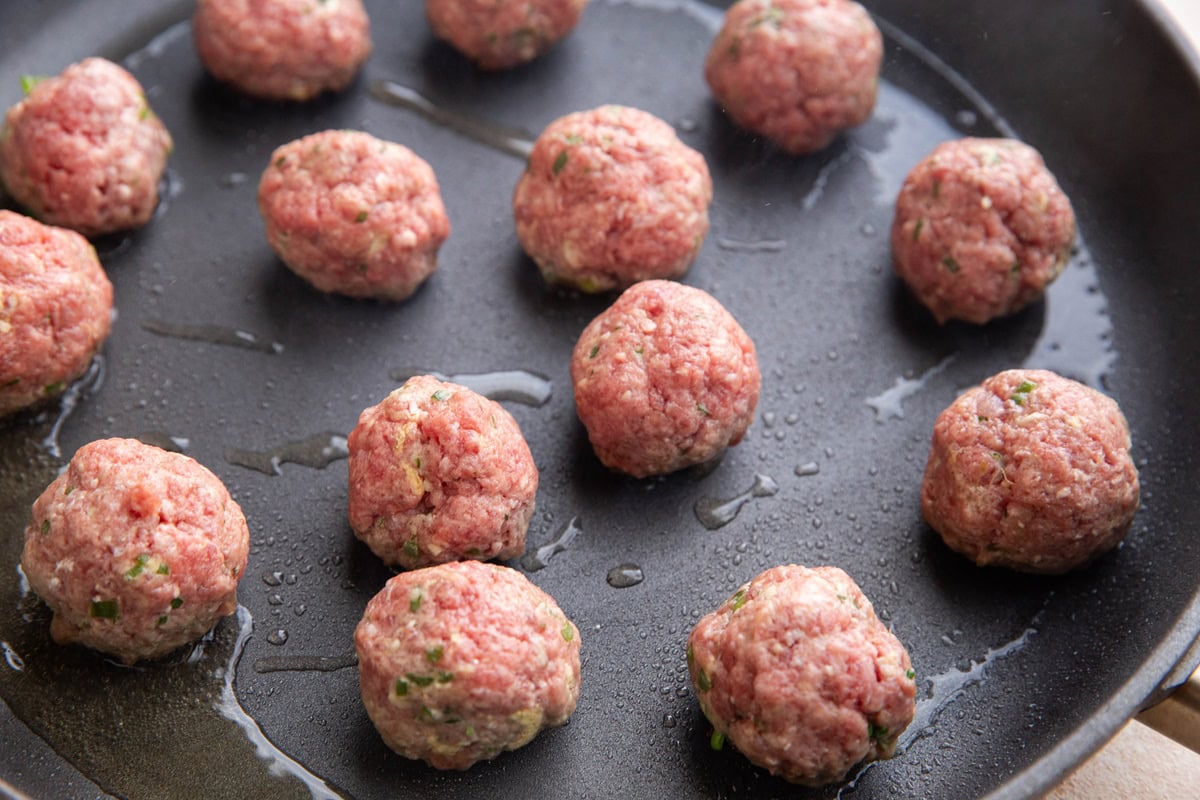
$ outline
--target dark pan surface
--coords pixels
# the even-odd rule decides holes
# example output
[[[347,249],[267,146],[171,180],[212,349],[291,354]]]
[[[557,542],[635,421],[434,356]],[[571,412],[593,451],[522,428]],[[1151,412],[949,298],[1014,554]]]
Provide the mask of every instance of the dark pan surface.
[[[1162,683],[1200,630],[1197,472],[1200,274],[1200,95],[1195,72],[1150,11],[1128,3],[868,2],[886,26],[888,49],[879,107],[873,121],[815,157],[789,160],[732,129],[710,103],[700,72],[716,12],[701,4],[663,0],[593,0],[577,33],[544,60],[504,75],[481,75],[428,35],[419,2],[369,2],[377,53],[349,93],[300,107],[254,104],[205,78],[183,26],[190,4],[85,0],[7,7],[0,35],[0,105],[19,99],[19,74],[52,74],[89,53],[126,60],[176,139],[166,203],[146,230],[97,243],[116,288],[117,319],[100,372],[58,431],[59,459],[45,441],[61,414],[58,405],[0,426],[0,632],[9,666],[0,665],[0,776],[37,797],[305,796],[335,793],[358,797],[830,797],[775,781],[732,752],[714,753],[686,679],[684,642],[693,622],[760,570],[777,563],[835,564],[850,572],[910,649],[920,682],[918,718],[899,756],[858,776],[854,797],[1036,796],[1113,733]],[[554,394],[542,407],[507,402],[526,434],[543,477],[529,548],[548,544],[575,517],[582,531],[531,578],[556,598],[583,631],[584,690],[571,724],[465,774],[439,774],[384,748],[359,703],[356,669],[270,671],[280,658],[346,656],[360,611],[390,574],[348,531],[343,460],[320,469],[287,462],[275,476],[235,465],[230,449],[260,450],[350,431],[361,409],[380,400],[413,367],[455,374],[521,369],[549,377]],[[580,329],[612,299],[548,291],[516,243],[508,203],[522,160],[369,95],[376,80],[395,80],[467,119],[534,134],[557,115],[611,101],[639,106],[664,118],[707,157],[716,185],[712,232],[686,282],[714,293],[756,340],[765,380],[759,416],[748,437],[713,471],[638,483],[600,469],[574,416],[566,361]],[[16,569],[29,504],[78,445],[102,436],[138,436],[179,445],[226,480],[251,522],[252,557],[240,596],[246,611],[220,625],[211,641],[166,663],[125,670],[89,652],[49,644],[45,609],[21,595]],[[918,491],[932,419],[959,391],[1003,367],[1047,366],[1106,388],[1130,417],[1145,499],[1127,543],[1083,572],[1050,580],[975,569],[946,550],[919,518]],[[1009,130],[1040,148],[1079,212],[1083,244],[1045,302],[989,327],[936,326],[892,278],[886,236],[895,189],[911,165],[943,138]],[[285,270],[266,248],[253,193],[272,148],[310,131],[357,127],[410,146],[435,166],[454,228],[435,277],[406,304],[386,305],[321,296]],[[700,497],[730,498],[750,488],[758,472],[776,480],[779,493],[751,500],[728,526],[708,531],[691,510]],[[258,349],[162,335],[163,325],[207,325],[254,334]],[[605,574],[623,562],[641,566],[646,580],[628,589],[610,588]],[[921,380],[891,416],[884,394],[903,378]]]

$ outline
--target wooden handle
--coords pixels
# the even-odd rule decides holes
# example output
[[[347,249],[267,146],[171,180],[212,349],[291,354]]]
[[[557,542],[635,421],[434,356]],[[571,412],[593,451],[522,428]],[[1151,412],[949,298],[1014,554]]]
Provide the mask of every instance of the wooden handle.
[[[1200,669],[1197,669],[1183,684],[1164,700],[1136,715],[1137,720],[1200,754]]]

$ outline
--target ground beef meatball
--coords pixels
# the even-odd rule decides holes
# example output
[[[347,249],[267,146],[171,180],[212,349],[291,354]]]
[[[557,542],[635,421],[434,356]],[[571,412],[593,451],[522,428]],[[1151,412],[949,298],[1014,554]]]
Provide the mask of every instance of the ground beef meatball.
[[[1009,370],[994,376],[959,396],[936,420],[920,498],[924,517],[950,548],[983,565],[1000,565],[1026,572],[1059,574],[1084,564],[1115,546],[1127,532],[1139,503],[1139,479],[1130,454],[1131,441],[1128,424],[1115,402],[1100,392],[1046,370]]]
[[[580,632],[548,595],[515,570],[497,565],[467,561],[448,563],[396,575],[369,603],[355,633],[362,696],[367,712],[387,745],[405,758],[420,759],[439,769],[466,769],[477,762],[526,745],[541,729],[564,724],[575,708],[580,688]]]
[[[75,642],[112,655],[127,663],[160,657],[206,633],[221,617],[235,612],[237,583],[247,564],[249,537],[242,511],[216,476],[191,458],[128,439],[110,439],[91,442],[78,450],[65,473],[56,479],[34,503],[20,563],[31,586],[54,613],[50,634],[60,644]]]
[[[1046,286],[1060,274],[1068,259],[1075,236],[1075,217],[1069,201],[1035,149],[1014,140],[968,138],[941,144],[909,173],[899,193],[891,236],[895,270],[939,322],[956,319],[979,324],[1015,312],[1041,296]]]
[[[743,586],[715,611],[699,620],[688,641],[688,667],[701,709],[714,727],[713,744],[719,748],[727,738],[749,761],[790,782],[818,787],[841,780],[856,763],[892,757],[900,734],[914,719],[916,684],[908,653],[900,641],[878,620],[868,599],[849,576],[838,568],[786,565],[767,570]]]
[[[312,134],[277,148],[259,183],[258,202],[269,244],[288,267],[320,290],[352,296],[404,300],[436,269],[438,251],[451,230],[434,173],[429,164],[402,145],[383,141],[363,132],[336,130]]]
[[[0,210],[0,417],[62,392],[68,383],[83,373],[110,332],[113,290],[92,246],[77,232],[49,226],[10,211]]]
[[[882,54],[882,36],[866,11],[857,3],[846,0],[742,0],[731,6],[706,58],[705,77],[714,96],[738,126],[764,136],[785,152],[801,155],[827,146],[837,133],[867,121],[875,105]]]
[[[266,99],[304,101],[327,91],[338,91],[349,85],[372,51],[368,16],[360,0],[198,0],[192,23],[195,46],[201,62],[215,78],[251,95]]]
[[[703,156],[680,141],[668,124],[645,112],[621,106],[605,106],[598,109],[570,114],[551,123],[535,141],[527,168],[516,185],[513,203],[516,228],[520,243],[548,281],[572,285],[590,293],[624,287],[642,279],[678,277],[684,273],[697,255],[708,229],[708,206],[712,198],[712,181]]]
[[[467,558],[508,560],[524,552],[526,532],[534,510],[539,473],[516,421],[503,407],[465,387],[416,375],[378,404],[364,411],[349,438],[349,522],[356,535],[388,564],[411,568]]]
[[[12,197],[43,221],[93,236],[142,226],[151,218],[159,199],[158,187],[173,142],[159,118],[150,110],[139,82],[122,67],[100,58],[89,58],[64,70],[59,76],[32,82],[27,97],[8,111],[0,138],[0,179]]]
[[[668,281],[648,281],[632,286],[586,327],[575,346],[570,366],[576,407],[597,456],[606,466],[639,477],[668,473],[713,459],[742,438],[753,417],[762,381],[753,342],[726,309],[705,291]]]
[[[503,3],[492,0],[426,0],[426,11],[433,32],[484,69],[504,69],[530,61],[543,53],[564,37],[576,26],[587,0],[509,0]]]

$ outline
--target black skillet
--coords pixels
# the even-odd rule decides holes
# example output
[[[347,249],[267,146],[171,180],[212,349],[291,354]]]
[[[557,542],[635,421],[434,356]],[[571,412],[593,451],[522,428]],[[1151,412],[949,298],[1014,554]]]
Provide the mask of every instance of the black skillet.
[[[1197,470],[1200,276],[1200,99],[1196,63],[1151,5],[1121,2],[870,1],[888,36],[883,87],[875,119],[818,155],[788,159],[730,126],[709,100],[700,72],[716,13],[711,5],[670,0],[593,0],[577,33],[540,62],[504,74],[482,75],[429,36],[418,0],[369,2],[377,48],[361,80],[343,95],[291,107],[250,102],[211,82],[194,59],[181,1],[7,3],[0,18],[0,105],[18,100],[20,74],[50,74],[91,53],[126,61],[177,140],[164,208],[144,231],[97,242],[115,286],[119,315],[97,379],[76,388],[80,400],[56,434],[62,458],[51,455],[58,404],[0,427],[0,633],[7,665],[0,664],[0,778],[37,797],[295,797],[332,792],[355,797],[833,797],[775,781],[731,751],[714,752],[685,678],[684,640],[693,622],[749,577],[776,563],[837,564],[854,576],[911,651],[921,687],[918,719],[895,760],[869,768],[851,783],[853,797],[1031,797],[1047,789],[1193,665],[1200,622]],[[362,606],[390,575],[347,531],[344,460],[319,468],[286,462],[275,476],[236,465],[235,449],[260,450],[345,432],[413,367],[455,374],[521,369],[547,376],[554,393],[543,407],[511,403],[543,475],[529,548],[546,545],[575,517],[582,532],[530,577],[556,597],[584,635],[584,690],[571,724],[467,773],[440,774],[388,752],[358,702],[356,670],[344,662]],[[533,135],[559,114],[608,102],[640,106],[673,123],[708,159],[716,184],[712,231],[686,281],[719,297],[756,340],[765,378],[759,416],[747,438],[712,471],[638,482],[599,468],[573,413],[566,361],[579,330],[612,299],[548,290],[514,240],[508,201],[522,161],[455,129],[465,119],[490,136],[507,128]],[[223,477],[249,517],[254,549],[240,596],[246,610],[195,651],[131,671],[85,651],[48,644],[46,610],[20,594],[16,568],[28,504],[79,444],[118,434],[180,447]],[[1000,369],[1044,365],[1104,387],[1129,415],[1145,501],[1126,544],[1081,573],[1049,579],[976,569],[946,550],[919,519],[918,488],[932,420],[959,390]],[[1082,235],[1079,252],[1046,301],[987,327],[936,326],[891,277],[886,235],[894,192],[910,166],[942,138],[1009,131],[1039,147],[1076,206]],[[406,304],[386,305],[319,295],[285,270],[265,246],[253,196],[270,149],[303,133],[331,127],[360,128],[409,145],[435,166],[454,228],[435,277]],[[775,479],[779,493],[751,499],[728,526],[709,531],[692,512],[699,498],[732,498],[752,486],[757,472]],[[411,88],[453,115],[442,124],[370,96],[381,79]],[[643,569],[641,584],[613,589],[605,574],[625,562]],[[255,335],[258,348],[215,343],[234,330]],[[201,324],[196,340],[162,334]]]

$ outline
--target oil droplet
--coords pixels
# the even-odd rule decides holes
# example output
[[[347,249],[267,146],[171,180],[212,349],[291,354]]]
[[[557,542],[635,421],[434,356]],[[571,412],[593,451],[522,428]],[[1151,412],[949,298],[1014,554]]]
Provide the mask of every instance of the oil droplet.
[[[154,446],[169,452],[184,453],[190,445],[190,438],[173,436],[161,431],[147,431],[137,434],[135,438],[146,444]]]
[[[520,561],[522,567],[529,572],[534,572],[546,567],[550,559],[555,555],[566,550],[571,543],[582,531],[582,526],[578,517],[574,516],[562,527],[558,531],[554,539],[531,554],[527,553]]]
[[[270,572],[262,572],[262,581],[268,586],[277,587],[282,584],[283,573],[280,571],[274,571]]]
[[[235,188],[245,182],[247,178],[246,173],[234,171],[226,174],[221,177],[219,182],[221,187],[227,189]]]
[[[25,664],[22,658],[12,647],[7,641],[0,641],[0,648],[3,652],[5,662],[13,670],[19,672],[23,672],[25,668]]]
[[[255,671],[261,673],[284,671],[302,671],[331,672],[356,666],[359,662],[356,653],[353,652],[339,656],[309,656],[305,655],[265,657],[257,660],[254,665]]]
[[[698,520],[709,530],[716,530],[733,521],[744,506],[752,499],[773,496],[779,491],[779,486],[771,477],[756,472],[752,488],[728,500],[705,497],[698,500],[693,508]]]
[[[852,158],[856,157],[855,153],[848,149],[835,158],[830,160],[821,166],[812,186],[802,199],[801,203],[803,211],[809,211],[820,201],[831,176]]]
[[[389,371],[389,376],[392,380],[403,382],[416,375],[430,375],[440,380],[460,384],[494,401],[510,401],[536,407],[544,406],[552,396],[552,383],[548,378],[537,373],[521,370],[512,370],[483,373],[464,373],[448,375],[436,371],[413,368],[401,368]]]
[[[929,380],[946,369],[956,356],[952,355],[946,357],[915,379],[909,379],[902,376],[897,378],[894,385],[880,394],[866,399],[864,403],[875,411],[876,421],[881,423],[892,418],[900,419],[904,418],[902,402],[923,388]]]
[[[415,112],[435,124],[504,153],[522,159],[527,159],[531,151],[534,137],[526,131],[507,128],[443,108],[409,87],[388,80],[374,80],[368,86],[368,93],[373,99],[392,106]]]
[[[818,463],[813,461],[798,465],[794,469],[794,474],[799,477],[806,477],[816,475],[820,473],[820,467]]]
[[[623,563],[609,570],[606,577],[607,584],[615,588],[628,588],[640,584],[644,579],[644,572],[639,566],[629,563]]]
[[[344,800],[320,778],[309,771],[273,744],[266,736],[259,725],[242,707],[238,701],[233,686],[238,663],[253,629],[252,617],[247,609],[239,605],[237,613],[239,632],[230,660],[224,671],[221,697],[215,708],[222,716],[236,724],[253,746],[259,759],[267,763],[270,773],[277,776],[288,775],[302,782],[314,800]]]
[[[274,354],[282,353],[284,348],[281,343],[260,341],[255,334],[237,329],[218,325],[173,323],[154,319],[147,319],[142,322],[142,328],[151,333],[166,337],[241,348]]]
[[[59,441],[59,435],[64,424],[74,411],[85,394],[94,395],[102,386],[106,373],[106,363],[103,355],[97,354],[83,375],[70,384],[58,400],[58,412],[49,432],[40,444],[52,457],[58,459],[62,457]]]
[[[669,713],[665,713],[662,718],[662,723],[663,727],[668,728],[673,728],[677,725],[677,721],[674,715]]]
[[[288,632],[284,629],[280,628],[273,631],[265,637],[270,644],[278,646],[285,644],[288,638]]]
[[[754,253],[765,252],[778,252],[786,249],[786,241],[778,239],[742,240],[725,237],[718,237],[716,241],[718,248],[729,251]]]
[[[228,448],[224,455],[227,462],[270,475],[281,475],[280,466],[286,462],[317,469],[322,469],[339,460],[348,458],[347,438],[339,433],[324,432],[305,439],[286,443],[266,451],[257,451]]]

